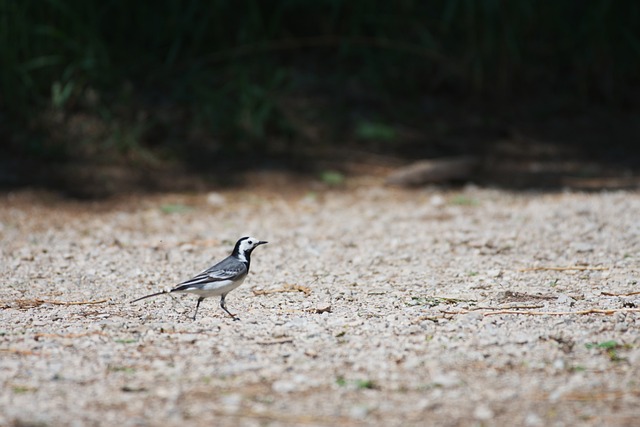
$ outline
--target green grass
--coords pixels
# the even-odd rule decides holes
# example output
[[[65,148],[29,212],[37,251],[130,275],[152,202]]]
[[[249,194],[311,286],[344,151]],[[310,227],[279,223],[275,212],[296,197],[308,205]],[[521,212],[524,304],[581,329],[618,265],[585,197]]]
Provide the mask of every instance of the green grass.
[[[333,187],[337,187],[343,185],[346,179],[342,173],[336,171],[328,170],[321,173],[321,181],[329,186]]]
[[[111,372],[121,372],[127,374],[132,374],[136,372],[136,369],[132,367],[122,366],[110,366],[108,370]]]
[[[357,380],[356,379],[355,384],[358,389],[375,389],[378,387],[377,386],[374,381],[370,380]]]
[[[396,139],[397,133],[393,127],[382,123],[365,121],[357,124],[355,133],[360,139],[371,140],[392,141]]]
[[[352,386],[357,389],[377,389],[378,387],[374,381],[368,379],[348,380],[341,376],[336,378],[336,384],[341,387]]]
[[[163,213],[170,214],[179,214],[187,212],[191,210],[192,208],[188,206],[181,204],[165,204],[160,207],[160,208]]]
[[[599,343],[589,343],[585,344],[586,349],[598,348],[608,350],[616,349],[618,347],[618,343],[616,341],[610,340],[611,341],[607,341]]]
[[[13,386],[12,389],[13,393],[18,394],[22,394],[36,391],[36,389],[31,387],[26,386],[16,385],[17,386]]]
[[[592,348],[600,349],[606,353],[611,361],[618,362],[626,359],[619,356],[619,350],[631,347],[628,345],[623,345],[613,340],[596,343],[586,343],[585,346],[588,349],[594,349]]]
[[[463,195],[458,195],[452,198],[450,203],[454,205],[465,206],[475,206],[479,205],[479,201],[476,199]]]

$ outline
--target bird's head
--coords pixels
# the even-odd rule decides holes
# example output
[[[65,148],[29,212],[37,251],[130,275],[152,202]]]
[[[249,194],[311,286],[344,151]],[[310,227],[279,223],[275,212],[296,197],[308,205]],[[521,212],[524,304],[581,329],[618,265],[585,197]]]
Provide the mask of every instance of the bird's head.
[[[253,237],[243,237],[238,240],[234,248],[233,254],[240,258],[240,259],[247,258],[251,253],[257,246],[262,245],[268,243],[267,241],[262,241]]]

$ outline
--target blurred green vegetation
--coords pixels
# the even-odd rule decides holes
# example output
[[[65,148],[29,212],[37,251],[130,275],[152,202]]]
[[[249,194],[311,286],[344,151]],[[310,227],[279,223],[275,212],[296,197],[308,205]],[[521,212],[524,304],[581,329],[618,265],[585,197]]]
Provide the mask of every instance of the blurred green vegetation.
[[[448,124],[425,118],[441,101],[509,106],[531,103],[534,114],[549,114],[562,109],[579,110],[589,105],[635,110],[640,102],[640,2],[633,0],[586,0],[582,1],[488,0],[290,0],[270,1],[178,0],[134,1],[112,0],[0,0],[0,142],[12,155],[51,160],[92,159],[150,164],[177,161],[207,168],[212,159],[231,158],[236,154],[255,156],[281,155],[316,144],[339,145],[350,139],[378,147],[396,144],[401,136],[398,129],[415,126],[438,132],[448,129]]]

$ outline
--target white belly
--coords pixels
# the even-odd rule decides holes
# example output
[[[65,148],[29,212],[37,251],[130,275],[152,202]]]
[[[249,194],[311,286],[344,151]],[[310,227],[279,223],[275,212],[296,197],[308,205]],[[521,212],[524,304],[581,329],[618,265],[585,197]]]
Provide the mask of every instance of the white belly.
[[[226,294],[231,291],[238,287],[245,281],[246,275],[235,282],[230,280],[225,280],[207,283],[199,287],[194,287],[180,291],[197,295],[201,297],[205,297],[217,296],[221,295]]]

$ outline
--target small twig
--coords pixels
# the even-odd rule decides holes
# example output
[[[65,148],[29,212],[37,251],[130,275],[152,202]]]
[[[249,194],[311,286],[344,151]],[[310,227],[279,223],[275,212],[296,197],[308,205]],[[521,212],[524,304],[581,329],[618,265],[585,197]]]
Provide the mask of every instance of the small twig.
[[[267,290],[256,289],[252,289],[252,291],[256,296],[260,295],[264,295],[276,293],[293,292],[299,291],[300,292],[304,292],[305,296],[309,296],[312,292],[310,288],[305,286],[294,284],[286,284],[282,288]]]
[[[534,267],[521,269],[517,270],[521,272],[540,271],[565,271],[569,270],[580,271],[599,271],[608,270],[608,267],[602,267],[580,266],[570,266],[564,267],[550,266],[546,267],[542,266],[540,267]]]
[[[577,311],[564,311],[554,312],[526,311],[504,310],[494,312],[486,313],[483,315],[509,314],[539,315],[575,315],[598,314],[611,315],[620,312],[640,312],[640,308],[625,308],[621,309],[592,309]]]
[[[463,299],[448,297],[444,297],[434,296],[436,297],[432,297],[432,299],[437,300],[441,300],[445,302],[452,303],[471,302],[477,302],[477,300],[467,299]]]
[[[469,310],[473,310],[476,311],[481,309],[490,310],[514,310],[531,309],[540,308],[544,307],[544,304],[539,304],[535,305],[531,305],[513,306],[489,307],[479,307],[471,309]]]
[[[609,296],[627,296],[640,295],[640,291],[636,291],[636,292],[625,293],[621,293],[617,294],[618,293],[601,292],[602,295]]]
[[[281,313],[288,313],[292,314],[303,313],[317,314],[330,313],[332,312],[332,307],[328,305],[321,306],[305,308],[301,309],[283,309],[278,311]]]
[[[629,390],[627,391],[621,390],[617,391],[610,391],[590,393],[583,393],[577,392],[568,394],[561,397],[560,396],[560,400],[567,401],[600,401],[610,399],[619,399],[625,395],[629,394],[636,395],[640,395],[640,390]],[[534,400],[546,400],[549,398],[547,393],[541,395],[534,398]]]
[[[438,317],[439,316],[433,316],[423,315],[425,316],[421,316],[415,319],[410,323],[415,324],[416,324],[421,322],[425,320],[428,320],[437,323],[439,319],[443,318],[442,316]]]
[[[98,300],[92,301],[69,301],[71,302],[36,299],[31,300],[24,300],[2,301],[0,303],[1,308],[13,308],[15,304],[20,308],[32,308],[37,307],[44,304],[61,305],[67,306],[74,305],[88,305],[99,304],[104,303],[109,301],[109,299]]]
[[[94,331],[90,332],[73,334],[65,334],[43,333],[38,333],[34,335],[34,338],[43,338],[47,337],[56,338],[78,338],[90,335],[97,335],[106,336],[105,332],[99,331]]]
[[[89,305],[100,304],[105,303],[109,301],[109,299],[101,299],[103,300],[85,301],[72,301],[68,302],[62,301],[55,301],[37,300],[35,301],[40,301],[44,304],[62,305],[66,306],[75,305]]]
[[[30,350],[23,350],[8,348],[6,349],[0,349],[0,352],[11,353],[21,355],[35,355],[37,356],[41,354],[41,353],[34,352]]]
[[[273,345],[278,344],[289,343],[293,342],[293,338],[288,338],[283,338],[266,341],[258,341],[257,344],[264,345]]]
[[[258,424],[272,424],[274,423],[282,425],[312,426],[325,425],[356,426],[367,425],[360,421],[344,417],[330,416],[298,415],[285,413],[282,411],[262,411],[256,412],[249,410],[226,412],[227,411],[214,410],[214,414],[219,418],[225,417],[258,421]],[[235,424],[247,424],[241,422]]]
[[[591,309],[579,311],[563,311],[555,312],[533,311],[521,311],[510,309],[503,309],[495,311],[483,313],[484,316],[504,314],[533,315],[552,315],[556,316],[561,315],[575,315],[598,314],[611,315],[620,312],[640,312],[640,308],[622,308],[620,309]],[[469,310],[462,310],[458,311],[442,311],[443,314],[455,315],[458,314],[466,314],[470,312]]]
[[[590,393],[585,393],[575,392],[561,397],[561,400],[566,401],[584,401],[582,402],[591,401],[617,400],[623,397],[628,392],[620,391],[614,391],[610,392]]]
[[[453,312],[447,311],[443,311],[443,313],[448,314],[463,314],[483,310],[507,310],[526,309],[541,308],[545,306],[542,303],[537,305],[510,306],[491,307],[487,306],[480,306],[474,307],[461,311]]]

